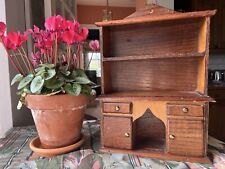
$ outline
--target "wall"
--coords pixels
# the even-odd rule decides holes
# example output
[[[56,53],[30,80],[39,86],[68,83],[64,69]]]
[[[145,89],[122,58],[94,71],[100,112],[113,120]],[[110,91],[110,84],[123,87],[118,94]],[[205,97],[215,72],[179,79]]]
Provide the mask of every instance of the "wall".
[[[0,87],[0,138],[4,137],[5,132],[12,127],[12,115],[11,102],[9,78],[9,74],[8,59],[6,55],[6,53],[2,45],[0,45]],[[0,21],[6,22],[5,5],[5,0],[0,0],[0,4],[1,8],[0,13]]]
[[[78,5],[77,8],[78,12],[77,13],[78,17],[78,21],[82,24],[93,24],[97,21],[102,21],[103,11],[106,8],[103,6],[94,6],[82,5]],[[112,15],[113,19],[122,19],[126,17],[134,12],[135,12],[135,8],[129,7],[110,7],[110,10],[112,10]]]
[[[147,2],[148,4],[154,2],[152,3],[156,3],[156,1],[158,5],[163,6],[170,9],[174,9],[174,0],[147,0]]]
[[[8,31],[22,31],[22,33],[25,29],[25,5],[24,0],[6,0],[6,14]],[[19,98],[16,94],[17,90],[17,86],[15,85],[11,87],[11,95],[12,109],[13,125],[16,126],[20,126],[29,125],[33,124],[33,120],[30,112],[24,105],[23,108],[21,110],[17,110],[17,105]],[[15,69],[10,65],[9,64],[10,79],[12,79],[16,73]]]
[[[209,69],[216,70],[225,70],[225,52],[223,53],[211,53],[209,56]]]

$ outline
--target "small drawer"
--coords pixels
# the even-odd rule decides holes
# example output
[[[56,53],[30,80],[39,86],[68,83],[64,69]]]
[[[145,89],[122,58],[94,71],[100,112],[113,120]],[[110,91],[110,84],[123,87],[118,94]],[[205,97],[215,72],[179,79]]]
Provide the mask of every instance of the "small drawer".
[[[131,103],[103,103],[103,112],[106,113],[119,113],[130,114],[131,112]]]
[[[186,116],[197,116],[201,117],[205,114],[204,113],[203,105],[180,105],[171,104],[167,105],[167,114],[169,115],[173,115],[177,116],[181,115]]]

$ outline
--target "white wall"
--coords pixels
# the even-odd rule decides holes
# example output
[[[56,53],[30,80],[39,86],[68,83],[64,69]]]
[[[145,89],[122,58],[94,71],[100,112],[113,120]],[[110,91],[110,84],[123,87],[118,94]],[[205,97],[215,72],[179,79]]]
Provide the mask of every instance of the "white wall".
[[[4,137],[5,132],[12,127],[12,112],[11,105],[10,86],[10,77],[9,72],[8,59],[5,51],[2,45],[0,45],[0,138],[3,137]],[[0,21],[6,22],[5,2],[5,0],[0,0],[0,4],[1,8],[0,13]]]
[[[153,2],[153,3],[157,2],[159,4],[157,5],[163,6],[170,9],[174,9],[174,0],[147,0],[147,2],[148,4]]]

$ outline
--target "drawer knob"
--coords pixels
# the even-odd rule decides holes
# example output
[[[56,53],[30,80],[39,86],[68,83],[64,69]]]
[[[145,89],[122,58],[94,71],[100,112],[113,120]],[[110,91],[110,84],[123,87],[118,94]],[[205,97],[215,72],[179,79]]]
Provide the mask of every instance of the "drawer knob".
[[[130,137],[130,134],[129,133],[125,133],[125,137]]]
[[[175,135],[170,134],[169,137],[169,139],[174,140],[175,139]]]
[[[189,109],[185,107],[181,110],[185,113],[188,113]]]
[[[118,107],[117,105],[115,108],[116,111],[119,111],[120,109],[119,105]]]

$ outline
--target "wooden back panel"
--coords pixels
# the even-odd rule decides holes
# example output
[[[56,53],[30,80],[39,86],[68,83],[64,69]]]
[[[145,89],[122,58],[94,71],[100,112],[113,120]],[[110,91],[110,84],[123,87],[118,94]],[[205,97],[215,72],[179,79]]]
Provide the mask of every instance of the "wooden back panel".
[[[190,91],[195,91],[197,87],[198,65],[201,59],[197,58],[183,58],[181,59],[160,59],[148,60],[130,61],[110,62],[110,67],[108,62],[103,69],[106,69],[108,71],[104,71],[104,74],[110,82],[110,86],[108,82],[104,82],[103,88],[104,94],[113,92],[126,91],[134,91],[143,90],[147,91],[152,90],[167,90]],[[106,87],[105,84],[108,84]]]
[[[204,50],[203,45],[199,43],[200,34],[203,23],[203,19],[193,19],[173,21],[160,22],[150,23],[146,23],[135,25],[126,25],[122,26],[110,27],[102,28],[108,30],[104,32],[103,36],[107,37],[107,41],[104,42],[106,49],[103,53],[103,57],[126,56],[134,56],[151,54],[176,53],[199,52],[203,52]],[[201,47],[198,46],[201,45]]]

